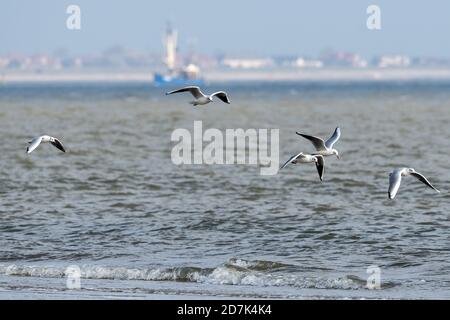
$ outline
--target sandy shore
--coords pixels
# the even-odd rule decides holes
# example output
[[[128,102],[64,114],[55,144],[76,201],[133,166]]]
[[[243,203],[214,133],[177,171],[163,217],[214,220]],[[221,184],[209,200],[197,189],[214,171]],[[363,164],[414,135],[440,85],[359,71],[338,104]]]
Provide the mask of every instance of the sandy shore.
[[[206,81],[212,83],[216,82],[257,81],[266,81],[270,82],[277,81],[397,81],[420,80],[450,80],[450,69],[409,69],[349,69],[289,70],[285,69],[279,70],[267,70],[241,71],[237,70],[217,71],[205,71],[203,75]],[[94,72],[63,72],[41,73],[9,72],[0,73],[0,83],[43,82],[147,82],[151,83],[154,79],[151,70],[146,71]]]

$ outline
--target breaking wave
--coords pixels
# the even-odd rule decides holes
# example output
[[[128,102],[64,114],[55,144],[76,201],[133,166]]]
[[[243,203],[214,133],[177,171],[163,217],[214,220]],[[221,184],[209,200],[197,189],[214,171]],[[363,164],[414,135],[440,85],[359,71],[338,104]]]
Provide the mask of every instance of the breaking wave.
[[[131,268],[85,265],[80,265],[81,278],[88,279],[129,280],[191,282],[226,285],[273,286],[285,286],[303,288],[332,289],[365,289],[366,281],[355,276],[346,276],[334,278],[310,277],[284,272],[290,266],[279,263],[259,260],[251,261],[240,259],[231,259],[225,263],[215,268],[183,267],[164,268],[160,267],[148,268]],[[0,274],[14,276],[62,278],[68,275],[67,268],[63,267],[18,265],[14,264],[6,265],[0,264]]]

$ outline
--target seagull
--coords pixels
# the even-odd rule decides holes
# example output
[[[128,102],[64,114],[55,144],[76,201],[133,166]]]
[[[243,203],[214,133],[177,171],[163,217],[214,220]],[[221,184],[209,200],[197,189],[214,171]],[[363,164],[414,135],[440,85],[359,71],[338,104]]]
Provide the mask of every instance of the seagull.
[[[317,151],[318,152],[313,155],[317,154],[318,155],[327,156],[336,155],[336,156],[339,160],[340,158],[339,154],[337,150],[333,148],[333,145],[337,142],[340,137],[341,133],[339,127],[337,127],[334,132],[332,136],[326,141],[318,137],[308,135],[297,132],[295,133],[307,139],[312,142]]]
[[[389,174],[389,186],[388,195],[389,199],[394,199],[400,186],[402,176],[406,176],[411,175],[413,176],[437,192],[440,193],[440,191],[433,186],[423,175],[417,172],[412,168],[398,168],[394,170]]]
[[[296,155],[292,156],[283,166],[281,166],[280,170],[284,168],[290,163],[294,164],[301,163],[315,163],[319,176],[320,180],[323,181],[324,167],[324,159],[322,155],[314,155],[304,154],[301,152]]]
[[[49,142],[54,146],[63,152],[67,152],[66,151],[64,147],[60,141],[56,138],[47,135],[43,135],[43,136],[36,137],[29,141],[29,145],[27,148],[27,153],[29,154],[38,147],[41,143],[45,143]]]
[[[189,103],[195,106],[200,105],[205,105],[213,101],[213,97],[215,96],[224,102],[230,105],[230,101],[225,91],[219,91],[214,93],[210,95],[206,95],[202,93],[199,87],[195,86],[189,86],[187,87],[181,88],[173,91],[167,92],[166,95],[169,95],[175,93],[184,92],[188,91],[189,92],[194,96],[195,100]]]

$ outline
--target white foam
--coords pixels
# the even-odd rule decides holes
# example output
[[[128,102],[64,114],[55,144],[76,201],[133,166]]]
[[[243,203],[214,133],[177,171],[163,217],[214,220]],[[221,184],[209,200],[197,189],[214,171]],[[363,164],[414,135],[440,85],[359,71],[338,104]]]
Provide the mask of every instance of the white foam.
[[[302,276],[298,274],[284,273],[274,273],[251,270],[259,262],[254,262],[243,260],[234,260],[226,263],[213,269],[205,269],[190,267],[164,268],[159,267],[151,268],[131,268],[84,265],[80,265],[81,277],[91,279],[130,280],[157,281],[173,281],[192,282],[227,285],[270,286],[285,286],[303,288],[346,289],[359,289],[364,288],[364,281],[357,279],[346,277],[333,278],[309,277]],[[11,276],[48,277],[66,277],[66,269],[62,267],[46,266],[18,265],[4,265],[0,264],[0,273]]]

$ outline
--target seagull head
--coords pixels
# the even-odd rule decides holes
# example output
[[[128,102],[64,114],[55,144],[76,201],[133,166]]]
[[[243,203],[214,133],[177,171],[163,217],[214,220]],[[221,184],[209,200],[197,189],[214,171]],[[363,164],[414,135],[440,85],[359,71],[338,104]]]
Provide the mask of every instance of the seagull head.
[[[336,156],[339,160],[340,158],[339,152],[335,149],[332,150],[332,151],[335,156],[336,154]]]
[[[411,168],[408,168],[407,171],[409,174],[417,172],[414,170],[416,169]]]

